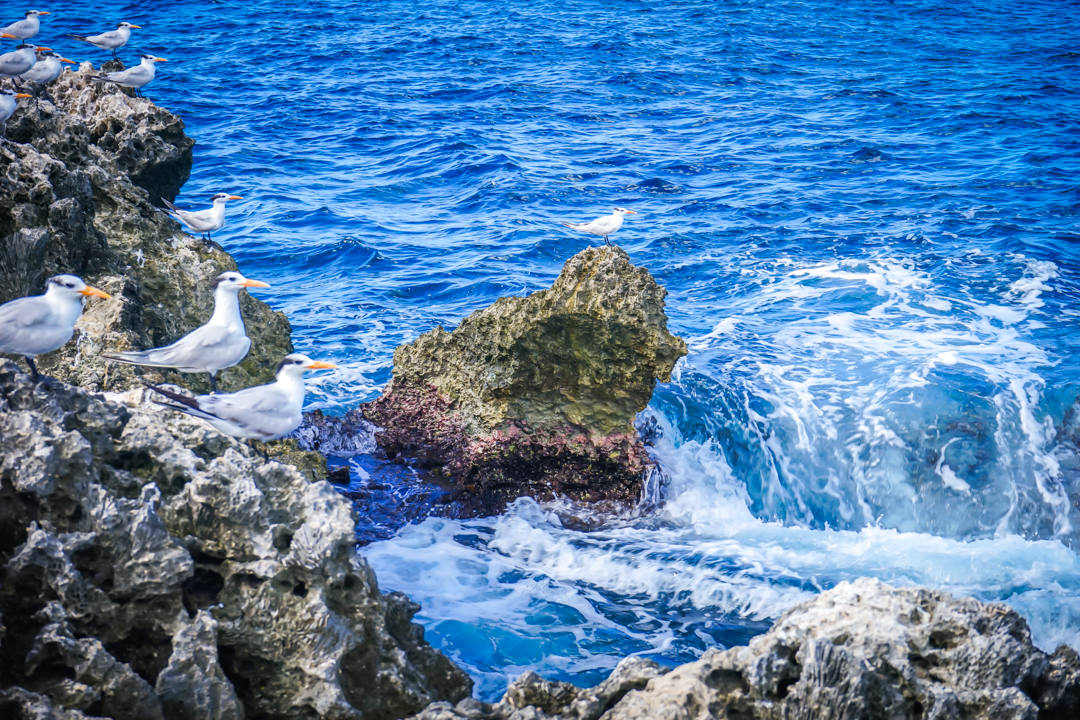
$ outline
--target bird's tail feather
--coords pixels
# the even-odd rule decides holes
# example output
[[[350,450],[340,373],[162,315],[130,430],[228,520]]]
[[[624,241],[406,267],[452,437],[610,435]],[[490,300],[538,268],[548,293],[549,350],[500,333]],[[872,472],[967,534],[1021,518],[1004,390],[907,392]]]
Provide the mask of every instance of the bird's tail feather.
[[[165,198],[161,196],[161,200],[168,210],[174,213],[180,209],[171,202]]]
[[[165,397],[168,401],[152,398],[153,403],[166,407],[197,417],[210,420],[220,420],[217,416],[201,408],[196,398],[172,391],[153,384],[144,382],[144,386],[152,391]]]
[[[561,224],[566,227],[572,229],[576,229],[576,225],[573,223],[566,222],[562,222]]]
[[[108,352],[101,353],[102,357],[111,360],[127,364],[148,366],[155,367],[175,367],[159,359],[153,357],[154,350],[148,350],[146,351]]]
[[[86,42],[89,42],[86,36],[83,36],[69,33],[64,35],[66,37]]]

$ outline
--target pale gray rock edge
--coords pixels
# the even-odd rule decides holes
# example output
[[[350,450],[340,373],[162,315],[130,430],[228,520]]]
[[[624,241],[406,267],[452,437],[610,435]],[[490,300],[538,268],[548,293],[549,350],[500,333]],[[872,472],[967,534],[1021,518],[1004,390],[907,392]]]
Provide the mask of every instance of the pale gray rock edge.
[[[668,672],[648,660],[628,657],[605,682],[589,690],[542,679],[530,672],[516,680],[499,703],[490,705],[467,699],[456,704],[436,702],[413,720],[699,720],[714,718],[750,720],[862,720],[870,718],[1036,720],[1074,720],[1080,716],[1080,659],[1074,650],[1063,645],[1051,656],[1033,647],[1026,621],[1008,607],[921,588],[897,589],[867,578],[842,584],[786,612],[768,632],[742,647],[709,650],[699,659]]]

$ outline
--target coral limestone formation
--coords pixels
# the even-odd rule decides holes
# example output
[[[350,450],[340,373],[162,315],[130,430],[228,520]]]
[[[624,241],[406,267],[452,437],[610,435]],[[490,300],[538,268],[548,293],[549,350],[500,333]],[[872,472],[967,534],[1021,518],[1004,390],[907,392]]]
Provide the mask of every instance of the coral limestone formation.
[[[40,359],[41,372],[92,389],[130,387],[136,375],[132,369],[109,364],[100,355],[102,350],[136,350],[168,344],[211,318],[215,296],[210,284],[223,271],[237,269],[231,256],[181,232],[176,222],[154,205],[159,197],[174,198],[191,170],[193,141],[184,134],[181,118],[144,99],[132,98],[115,88],[91,83],[88,65],[78,72],[62,74],[49,88],[52,101],[44,100],[16,114],[8,123],[8,135],[14,142],[0,145],[0,297],[7,298],[40,293],[47,277],[66,271],[87,278],[115,297],[111,301],[89,305],[75,330],[75,341]],[[244,362],[221,373],[222,387],[234,389],[270,380],[278,360],[292,350],[288,320],[258,300],[247,296],[239,298],[253,348]],[[147,378],[188,384],[197,390],[209,390],[208,381],[168,371],[148,371]]]
[[[184,416],[153,409],[138,390],[108,398],[59,383],[36,385],[9,360],[0,363],[0,564],[4,576],[0,592],[0,717],[99,716],[119,718],[262,717],[397,718],[438,699],[461,699],[472,685],[465,674],[424,642],[422,630],[409,622],[417,607],[402,596],[380,594],[374,575],[353,547],[354,520],[348,502],[325,481],[313,483],[290,465],[264,461],[249,449]]]
[[[1065,645],[1049,655],[1032,646],[1027,623],[1010,608],[920,588],[896,589],[874,580],[864,579],[842,585],[786,612],[769,631],[743,647],[709,650],[698,660],[667,671],[650,662],[634,658],[625,659],[605,682],[589,690],[543,680],[530,672],[514,683],[500,702],[491,706],[466,699],[455,707],[442,701],[416,716],[416,720],[606,720],[740,718],[748,720],[777,720],[784,718],[859,720],[874,718],[1002,719],[1071,718],[1080,716],[1080,656]]]
[[[411,457],[451,478],[459,497],[476,512],[496,512],[516,496],[529,495],[542,499],[561,494],[576,500],[636,502],[648,458],[633,425],[636,414],[646,407],[657,381],[668,381],[676,361],[687,352],[685,342],[669,333],[664,308],[665,291],[645,269],[633,266],[623,249],[599,246],[582,251],[568,261],[551,288],[523,297],[504,298],[466,318],[452,333],[438,327],[395,351],[392,381],[382,396],[365,408],[364,415],[383,429],[375,438],[388,455]]]

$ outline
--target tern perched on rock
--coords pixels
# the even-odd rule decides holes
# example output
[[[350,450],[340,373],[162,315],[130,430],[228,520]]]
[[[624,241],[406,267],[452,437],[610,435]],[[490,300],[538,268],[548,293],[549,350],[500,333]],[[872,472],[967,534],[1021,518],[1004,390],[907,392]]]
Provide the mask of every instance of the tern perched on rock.
[[[63,70],[63,63],[75,64],[75,62],[51,51],[37,52],[37,62],[27,71],[18,77],[22,80],[33,82],[40,88],[56,79]]]
[[[141,29],[141,27],[127,22],[120,22],[116,29],[92,36],[85,36],[74,34],[68,34],[65,36],[85,42],[101,49],[111,51],[115,59],[117,56],[116,51],[127,43],[130,37],[131,29]]]
[[[139,65],[119,71],[110,72],[105,75],[97,75],[92,77],[93,80],[101,82],[110,82],[121,86],[135,89],[137,96],[141,96],[141,89],[155,78],[156,62],[166,62],[165,58],[147,54],[143,54]]]
[[[5,36],[14,38],[25,41],[38,33],[40,28],[40,16],[52,14],[48,11],[31,10],[26,11],[24,19],[12,23],[6,27],[0,28],[0,32]]]
[[[0,137],[2,137],[7,121],[15,111],[17,104],[17,99],[33,97],[30,94],[21,92],[17,93],[8,89],[0,89]]]
[[[32,45],[33,44],[22,43],[13,51],[0,55],[0,76],[12,78],[16,78],[31,69],[37,61],[37,51],[49,51],[51,48]],[[4,33],[0,37],[9,36]]]
[[[83,298],[92,296],[107,299],[111,296],[99,289],[89,286],[77,276],[62,273],[47,280],[47,290],[43,295],[24,297],[0,305],[0,353],[10,353],[24,356],[36,383],[40,376],[33,360],[35,356],[56,350],[68,342],[73,334],[74,325],[83,311]]]
[[[212,207],[208,209],[199,211],[188,211],[182,210],[163,197],[162,201],[174,217],[193,231],[205,236],[208,242],[211,238],[210,233],[218,230],[224,225],[225,215],[225,206],[227,201],[242,199],[242,197],[225,193],[216,193],[212,199]]]
[[[166,400],[154,400],[159,404],[204,420],[222,433],[241,439],[267,441],[282,438],[301,425],[303,403],[305,394],[304,373],[309,370],[337,368],[333,363],[315,361],[302,354],[295,353],[286,356],[278,366],[275,382],[225,394],[189,396],[153,385],[148,386],[155,392],[163,396]]]
[[[637,214],[636,211],[620,208],[614,208],[612,214],[584,223],[570,223],[564,222],[563,225],[574,230],[585,232],[602,237],[606,244],[610,244],[608,236],[622,228],[624,216],[628,214]]]
[[[239,306],[239,293],[246,288],[267,288],[268,284],[246,278],[237,272],[228,271],[219,275],[213,282],[215,305],[214,313],[207,323],[167,346],[143,351],[103,353],[103,357],[122,363],[175,369],[184,372],[204,372],[209,374],[212,390],[216,392],[216,372],[238,364],[248,353],[251,343],[246,333]]]

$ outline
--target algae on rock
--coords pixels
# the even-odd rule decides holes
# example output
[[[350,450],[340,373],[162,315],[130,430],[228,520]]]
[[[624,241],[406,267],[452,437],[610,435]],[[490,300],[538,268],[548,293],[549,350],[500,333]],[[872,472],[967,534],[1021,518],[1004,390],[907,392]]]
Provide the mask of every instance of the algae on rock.
[[[44,279],[59,272],[76,273],[113,294],[114,300],[90,304],[76,326],[75,339],[59,350],[41,357],[42,372],[93,389],[130,387],[138,374],[182,384],[198,391],[209,390],[206,377],[106,363],[98,354],[105,349],[140,349],[168,344],[206,321],[212,313],[213,299],[209,284],[220,272],[237,268],[230,255],[180,231],[178,224],[156,206],[162,196],[173,200],[191,170],[193,141],[184,134],[181,118],[144,99],[129,96],[115,86],[90,81],[91,68],[86,64],[76,73],[65,73],[48,88],[53,101],[22,104],[6,128],[12,142],[0,144],[0,301],[44,291]],[[244,296],[240,302],[253,349],[243,363],[220,374],[222,388],[235,389],[270,380],[279,359],[292,350],[288,320],[258,300]]]
[[[647,406],[657,381],[668,381],[676,361],[687,352],[685,342],[669,333],[663,304],[666,293],[645,269],[633,266],[625,252],[618,247],[593,247],[569,259],[551,288],[523,297],[503,298],[469,316],[451,333],[439,327],[396,349],[392,380],[381,397],[364,408],[364,415],[382,428],[375,438],[387,455],[411,457],[451,479],[467,512],[496,512],[519,495],[549,498],[556,494],[591,502],[611,500],[629,504],[637,499],[649,460],[634,428],[635,415]]]

